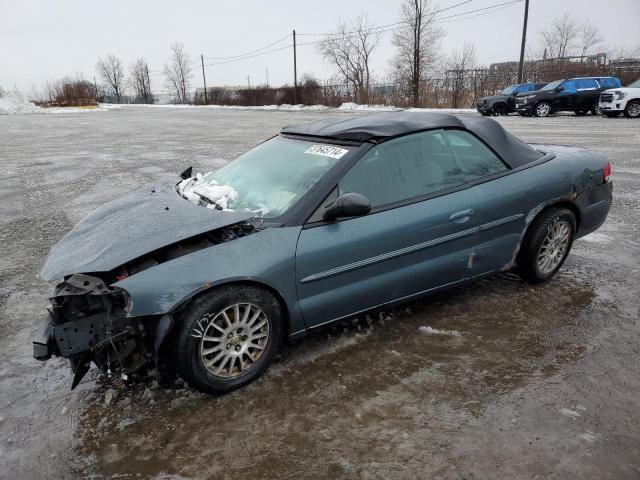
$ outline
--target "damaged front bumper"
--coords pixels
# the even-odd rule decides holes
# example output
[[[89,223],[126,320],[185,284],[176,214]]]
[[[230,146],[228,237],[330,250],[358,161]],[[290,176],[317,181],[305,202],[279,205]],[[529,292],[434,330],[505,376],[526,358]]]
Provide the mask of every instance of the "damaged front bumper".
[[[48,310],[46,317],[41,320],[38,332],[35,335],[33,339],[33,355],[36,360],[45,361],[51,358],[54,354],[57,355],[58,353],[55,347],[54,330],[51,319],[51,315]]]
[[[123,378],[155,359],[157,365],[158,351],[173,323],[170,315],[150,317],[130,317],[127,312],[131,306],[129,297],[125,290],[107,286],[109,282],[89,275],[73,275],[57,285],[54,294],[51,298],[51,307],[41,321],[40,327],[33,339],[33,355],[36,360],[45,361],[54,356],[59,356],[70,360],[72,370],[75,374],[72,387],[75,388],[92,362],[102,371],[110,375],[117,372]]]

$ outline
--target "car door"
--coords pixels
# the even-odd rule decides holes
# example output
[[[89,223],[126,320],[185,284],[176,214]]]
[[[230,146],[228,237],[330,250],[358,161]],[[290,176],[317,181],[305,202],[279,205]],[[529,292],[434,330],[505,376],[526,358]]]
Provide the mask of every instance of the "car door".
[[[557,111],[560,110],[573,110],[575,105],[576,95],[576,84],[575,80],[567,80],[561,84],[563,90],[558,93],[553,102],[553,109]]]
[[[299,302],[307,327],[312,327],[389,302],[460,281],[465,278],[479,223],[473,208],[477,199],[473,189],[465,187],[468,178],[457,164],[446,130],[438,130],[418,133],[387,141],[369,150],[338,183],[337,193],[354,192],[362,194],[370,200],[372,208],[371,214],[330,223],[316,222],[305,225],[299,237],[296,255],[296,277]],[[495,168],[506,169],[501,163]]]
[[[595,79],[589,78],[576,79],[577,85],[577,92],[576,107],[587,109],[593,108],[597,103],[599,96],[599,85]]]
[[[447,134],[458,165],[465,173],[465,178],[484,180],[470,188],[475,202],[473,209],[478,225],[478,230],[474,238],[472,249],[467,262],[466,276],[470,278],[490,272],[501,270],[512,261],[525,227],[525,217],[530,205],[530,177],[516,172],[508,175],[500,175],[508,170],[500,166],[504,164],[493,151],[477,138],[465,131],[451,130]]]

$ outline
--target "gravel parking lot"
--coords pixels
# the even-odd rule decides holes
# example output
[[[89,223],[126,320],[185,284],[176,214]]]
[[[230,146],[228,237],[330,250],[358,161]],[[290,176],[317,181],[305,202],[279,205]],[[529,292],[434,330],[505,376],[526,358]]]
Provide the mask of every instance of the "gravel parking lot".
[[[497,121],[528,142],[576,145],[606,152],[613,166],[614,206],[604,227],[576,243],[561,273],[545,285],[530,286],[508,273],[320,332],[289,346],[261,381],[223,397],[207,397],[177,384],[170,389],[138,384],[116,394],[90,374],[75,392],[70,392],[71,376],[65,361],[54,359],[42,364],[31,358],[30,338],[47,303],[48,285],[37,278],[38,267],[51,246],[91,209],[139,185],[193,165],[196,171],[214,169],[290,123],[320,118],[328,113],[217,109],[126,108],[104,112],[0,116],[0,382],[0,478],[122,478],[141,474],[142,478],[394,478],[493,479],[567,478],[640,479],[640,219],[640,122],[621,118],[560,116],[545,118],[500,117]]]

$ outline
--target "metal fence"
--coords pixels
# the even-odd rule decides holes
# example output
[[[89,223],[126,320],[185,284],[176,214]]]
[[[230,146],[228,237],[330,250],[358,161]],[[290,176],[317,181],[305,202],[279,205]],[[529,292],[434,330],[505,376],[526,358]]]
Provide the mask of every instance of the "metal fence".
[[[469,108],[481,97],[496,94],[506,86],[517,83],[517,62],[506,62],[486,68],[444,71],[441,75],[426,79],[420,84],[418,105],[413,105],[413,90],[411,85],[400,82],[371,84],[363,90],[344,84],[323,84],[312,80],[299,84],[296,92],[293,86],[272,87],[260,86],[243,88],[233,87],[207,87],[206,97],[203,89],[197,89],[191,96],[193,104],[210,104],[248,106],[292,104],[339,106],[343,103],[359,101],[359,103],[388,105],[400,107]],[[608,61],[598,55],[587,59],[576,57],[557,59],[546,59],[526,62],[524,66],[524,81],[539,83],[565,78],[589,76],[614,76],[621,79],[623,86],[640,77],[640,59]],[[153,94],[150,102],[145,102],[133,96],[122,96],[118,99],[112,96],[103,96],[100,100],[108,103],[157,103],[166,104],[177,103],[176,97],[168,93]]]

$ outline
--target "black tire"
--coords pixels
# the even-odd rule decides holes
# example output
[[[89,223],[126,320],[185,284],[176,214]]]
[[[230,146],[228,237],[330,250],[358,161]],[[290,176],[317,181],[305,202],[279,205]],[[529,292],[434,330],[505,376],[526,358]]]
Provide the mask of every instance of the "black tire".
[[[486,111],[484,111],[480,113],[484,116],[490,116],[490,112]]]
[[[281,347],[285,330],[281,305],[277,298],[267,290],[251,285],[231,285],[209,291],[201,295],[191,302],[181,317],[181,323],[176,346],[176,364],[178,372],[187,383],[198,390],[210,394],[222,394],[243,386],[259,378],[269,366]],[[215,343],[204,339],[205,333],[217,334],[219,329],[213,328],[212,324],[218,320],[222,311],[236,304],[250,304],[263,312],[264,316],[257,319],[261,324],[265,317],[268,325],[266,339],[260,354],[247,370],[243,372],[238,364],[239,374],[230,373],[230,378],[215,374],[204,365],[201,349],[206,344],[212,346],[218,344],[221,350],[210,355],[214,358],[218,353],[225,354],[219,362],[225,361],[227,365],[231,364],[232,371],[239,362],[237,355],[244,361],[250,353],[247,346],[254,343],[251,339],[246,340],[236,333],[229,342],[237,340],[236,347],[229,347],[230,343],[226,345],[225,335],[221,332]],[[233,350],[237,350],[240,345],[244,353],[234,354]],[[253,354],[257,351],[254,347]],[[216,368],[215,363],[211,368]]]
[[[610,118],[614,118],[619,116],[620,112],[606,112],[603,114]]]
[[[638,101],[634,100],[627,103],[624,112],[625,117],[630,118],[640,118],[640,101]]]
[[[551,107],[549,103],[545,101],[540,101],[536,106],[534,110],[534,115],[537,117],[546,117],[550,115],[551,113]]]
[[[582,116],[586,115],[589,111],[587,108],[578,108],[573,112],[578,116]]]
[[[598,105],[594,105],[590,110],[593,115],[600,115],[601,113],[601,111]]]
[[[492,114],[497,116],[501,116],[506,115],[506,105],[503,103],[496,103],[492,108]]]
[[[576,219],[573,213],[569,209],[558,207],[551,207],[538,215],[529,226],[525,234],[517,259],[517,270],[522,279],[530,283],[539,283],[547,280],[554,276],[564,263],[570,250],[575,236],[576,228]],[[550,271],[544,272],[540,270],[538,258],[544,241],[547,236],[556,224],[568,224],[570,227],[570,231],[567,246],[558,264]]]

